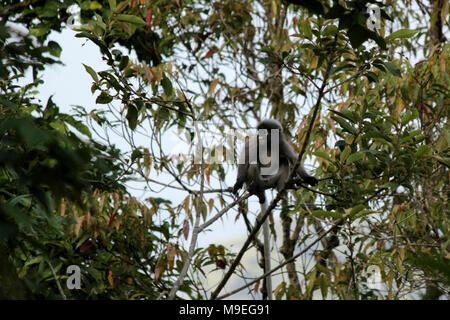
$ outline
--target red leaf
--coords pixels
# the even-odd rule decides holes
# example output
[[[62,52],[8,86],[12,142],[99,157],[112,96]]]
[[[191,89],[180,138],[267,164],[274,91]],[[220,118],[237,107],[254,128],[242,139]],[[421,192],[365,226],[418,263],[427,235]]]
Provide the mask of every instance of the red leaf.
[[[183,228],[183,232],[185,239],[186,240],[187,240],[189,233],[189,221],[190,220],[186,219],[185,218]]]
[[[151,8],[147,10],[147,14],[146,21],[149,32],[150,33],[152,33],[151,27],[152,19],[152,13],[153,9]]]
[[[79,251],[80,253],[84,253],[86,251],[91,247],[93,243],[89,241],[88,241],[84,243],[81,247]]]
[[[260,284],[260,280],[258,280],[255,285],[254,288],[254,293],[258,293],[259,288]]]
[[[430,120],[430,118],[429,113],[427,109],[423,103],[421,103],[421,109],[425,114],[428,120]]]
[[[202,57],[202,59],[206,59],[212,57],[214,54],[215,53],[218,51],[217,47],[213,46],[214,47],[211,47],[207,53]]]

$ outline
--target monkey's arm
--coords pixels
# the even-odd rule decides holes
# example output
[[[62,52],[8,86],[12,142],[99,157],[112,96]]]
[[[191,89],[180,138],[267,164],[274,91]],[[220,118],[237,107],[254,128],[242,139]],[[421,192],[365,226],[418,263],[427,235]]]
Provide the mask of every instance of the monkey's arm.
[[[281,141],[280,146],[280,155],[285,154],[288,159],[291,165],[294,165],[296,161],[297,161],[298,155],[294,150],[289,144],[289,143],[285,141]],[[300,164],[297,169],[298,174],[302,180],[310,185],[314,186],[318,184],[318,180],[314,177],[308,174],[302,164]]]
[[[243,186],[244,182],[246,182],[247,178],[248,164],[239,164],[238,166],[238,170],[237,177],[236,181],[233,187],[233,191],[231,191],[235,194],[237,194],[240,188],[241,189]]]
[[[249,165],[249,151],[250,153],[249,146],[249,142],[247,141],[241,151],[239,155],[238,162],[238,169],[236,181],[233,188],[233,194],[237,194],[239,190],[243,187],[244,183],[249,183],[248,179],[249,179],[248,175]]]

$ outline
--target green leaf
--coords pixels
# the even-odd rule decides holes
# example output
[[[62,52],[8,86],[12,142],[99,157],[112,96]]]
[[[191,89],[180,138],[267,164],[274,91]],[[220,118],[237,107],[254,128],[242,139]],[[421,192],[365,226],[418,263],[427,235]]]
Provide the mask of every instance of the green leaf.
[[[97,74],[90,66],[83,64],[83,65],[85,69],[91,76],[96,83],[98,83],[99,80]]]
[[[13,198],[6,203],[9,205],[14,206],[18,204],[22,204],[21,205],[26,207],[30,205],[31,203],[31,194],[21,194],[23,195],[19,195]]]
[[[353,127],[349,124],[343,119],[335,116],[332,116],[332,120],[333,119],[340,124],[339,125],[343,128],[343,130],[348,132],[354,135],[356,135],[358,131],[357,129]]]
[[[88,127],[85,125],[80,121],[72,118],[69,118],[65,120],[81,133],[89,137],[92,137],[91,133]]]
[[[362,210],[366,208],[366,205],[362,204],[360,204],[354,207],[350,210],[350,216],[352,216],[356,214]]]
[[[260,62],[264,64],[268,64],[272,63],[275,64],[279,64],[279,61],[277,59],[271,58],[262,58],[258,60],[260,61]]]
[[[58,3],[55,1],[46,1],[44,7],[40,7],[36,8],[36,12],[39,18],[50,18],[54,17],[58,15]]]
[[[326,160],[327,161],[332,162],[332,159],[330,158],[328,153],[321,151],[315,151],[317,152],[312,153],[316,156]]]
[[[129,62],[129,57],[125,55],[126,56],[122,56],[119,64],[119,70],[121,70],[121,71],[126,68]]]
[[[57,42],[53,41],[49,41],[48,45],[49,53],[54,56],[56,57],[60,57],[60,56],[62,49]]]
[[[337,26],[333,25],[329,25],[322,31],[322,35],[325,36],[330,36],[334,35],[338,33],[338,29]]]
[[[101,9],[102,7],[102,5],[96,1],[92,1],[90,4],[89,9],[90,7],[90,11],[91,10]]]
[[[362,159],[363,155],[363,153],[359,152],[352,154],[348,157],[346,162],[348,166],[349,165],[352,164],[352,163],[361,159]]]
[[[392,139],[388,136],[379,132],[380,131],[371,130],[362,136],[362,138],[367,139],[372,139],[370,138],[379,139],[377,140],[381,139],[386,141],[387,142],[391,143],[392,141]]]
[[[13,103],[8,100],[7,100],[2,97],[0,97],[0,105],[2,105],[10,108],[13,109],[13,110],[18,112],[19,110],[20,109],[16,106],[17,105]]]
[[[17,119],[12,124],[18,132],[23,141],[30,147],[34,148],[40,145],[46,144],[52,140],[52,136],[48,132],[43,130],[37,126],[31,121],[28,119]]]
[[[343,151],[340,154],[340,161],[343,162],[345,161],[351,152],[351,151],[350,147],[345,147]]]
[[[415,154],[416,157],[418,158],[422,156],[427,155],[431,153],[432,153],[432,147],[428,145],[422,145],[420,146],[419,146]]]
[[[305,21],[301,23],[301,31],[307,39],[311,40],[312,38],[312,31],[310,23],[309,23],[306,21]]]
[[[399,38],[410,38],[415,35],[418,31],[419,30],[401,29],[392,33],[384,39],[389,40],[391,40]]]
[[[137,125],[138,112],[137,108],[133,105],[129,105],[127,109],[127,113],[126,118],[128,121],[129,126],[131,130],[135,130]]]
[[[401,77],[401,73],[399,68],[394,64],[389,62],[385,62],[384,64],[386,67],[390,72],[390,73],[394,75],[394,76]]]
[[[37,25],[35,28],[31,28],[29,31],[30,35],[37,36],[35,37],[40,37],[45,35],[49,32],[50,28],[51,27],[47,26],[40,24],[42,25]]]
[[[116,6],[116,0],[108,0],[109,5],[112,10],[115,10]]]
[[[173,89],[172,84],[169,79],[165,76],[164,76],[161,82],[162,86],[163,86],[164,92],[167,96],[171,96],[173,93]]]
[[[350,42],[353,48],[358,48],[363,43],[367,40],[369,39],[369,35],[363,27],[359,25],[352,25],[349,29],[347,33],[348,36],[350,40]]]
[[[378,76],[374,73],[370,71],[368,72],[364,75],[368,78],[369,82],[373,82],[378,83]]]
[[[146,24],[146,22],[142,19],[138,17],[133,15],[119,14],[116,16],[119,21],[124,22],[130,23],[134,25],[141,26],[145,26]]]
[[[113,99],[113,97],[112,97],[105,92],[102,91],[100,95],[97,97],[96,102],[98,104],[105,104],[110,103]]]
[[[142,158],[144,155],[140,149],[136,149],[134,150],[133,151],[131,157],[131,161],[133,162],[137,159]]]
[[[27,227],[31,225],[32,224],[32,220],[30,216],[20,209],[11,205],[7,204],[6,204],[2,206],[1,211],[13,219],[16,224],[22,227]]]
[[[358,115],[355,113],[349,110],[344,109],[339,112],[340,111],[332,110],[330,109],[331,112],[337,115],[350,121],[351,122],[356,124],[358,121]]]
[[[338,218],[336,219],[342,218],[342,214],[338,212],[333,212],[321,210],[317,210],[312,213],[312,216],[318,217],[333,218]]]

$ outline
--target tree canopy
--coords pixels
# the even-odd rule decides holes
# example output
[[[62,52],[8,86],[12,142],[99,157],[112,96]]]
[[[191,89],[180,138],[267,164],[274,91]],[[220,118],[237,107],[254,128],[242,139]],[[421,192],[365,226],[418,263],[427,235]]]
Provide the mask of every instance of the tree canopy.
[[[450,99],[449,1],[353,1],[229,0],[215,1],[191,0],[30,0],[18,1],[1,0],[0,11],[0,299],[220,299],[240,293],[252,300],[266,296],[261,269],[250,271],[241,259],[251,248],[259,258],[263,253],[257,234],[263,220],[246,196],[234,197],[227,178],[237,166],[213,160],[236,147],[224,138],[233,130],[254,127],[261,118],[276,118],[282,123],[300,158],[320,181],[318,186],[274,192],[266,217],[270,220],[274,259],[274,294],[277,299],[448,299],[450,286],[449,197],[450,135],[448,122]],[[36,98],[38,85],[44,85],[42,75],[49,66],[61,64],[60,55],[65,48],[52,39],[52,33],[72,29],[70,35],[95,44],[108,67],[102,71],[83,64],[92,81],[91,92],[96,98],[96,106],[78,106],[70,112],[62,112],[50,97],[45,103]],[[225,218],[247,227],[247,241],[238,248],[214,241],[205,248],[198,244],[199,238],[215,237],[208,231]],[[178,131],[204,148],[201,159],[172,157],[165,134]],[[80,266],[82,288],[70,291],[66,286],[68,266]],[[199,125],[223,138],[212,147],[202,137]],[[121,150],[108,138],[114,133],[129,146]],[[139,198],[132,190],[133,182],[145,187],[146,196]]]

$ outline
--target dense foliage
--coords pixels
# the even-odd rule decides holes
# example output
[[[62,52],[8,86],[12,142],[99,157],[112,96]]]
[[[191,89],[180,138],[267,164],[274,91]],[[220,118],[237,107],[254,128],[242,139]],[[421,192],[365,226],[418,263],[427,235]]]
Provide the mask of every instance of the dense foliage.
[[[388,1],[380,7],[380,28],[368,30],[366,1],[294,1],[112,0],[104,1],[36,0],[14,1],[0,0],[0,298],[113,299],[210,298],[220,281],[209,276],[232,272],[235,280],[253,273],[236,260],[237,249],[216,242],[205,248],[197,247],[197,238],[208,235],[209,226],[228,215],[250,228],[258,212],[242,203],[238,205],[225,180],[231,167],[216,162],[173,161],[164,146],[164,134],[178,128],[187,130],[190,137],[200,138],[196,122],[200,120],[207,129],[224,135],[232,129],[251,127],[261,118],[274,117],[283,123],[298,152],[313,165],[308,167],[321,181],[316,189],[302,188],[275,199],[270,219],[279,263],[305,252],[285,265],[274,287],[276,299],[362,299],[447,298],[450,285],[449,196],[449,164],[450,46],[445,43],[449,29],[447,1]],[[62,49],[51,37],[51,32],[66,29],[69,23],[76,32],[71,35],[96,44],[109,68],[103,71],[84,65],[92,80],[91,92],[96,95],[97,108],[79,107],[71,114],[61,113],[51,98],[44,104],[34,97],[44,68],[57,63]],[[65,286],[66,268],[77,264],[82,270],[82,289],[69,291]],[[120,131],[130,150],[120,150],[94,132],[101,127],[107,132]],[[152,194],[141,201],[128,189],[131,181],[143,182]],[[247,289],[250,298],[265,291],[257,278]],[[379,271],[381,287],[368,286],[369,270]],[[33,82],[19,86],[27,70],[32,70]],[[146,145],[137,142],[140,136],[151,141]],[[173,202],[172,193],[179,193],[181,201]],[[225,151],[231,147],[223,140]],[[28,29],[25,35],[18,26]]]

